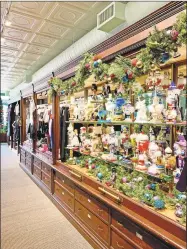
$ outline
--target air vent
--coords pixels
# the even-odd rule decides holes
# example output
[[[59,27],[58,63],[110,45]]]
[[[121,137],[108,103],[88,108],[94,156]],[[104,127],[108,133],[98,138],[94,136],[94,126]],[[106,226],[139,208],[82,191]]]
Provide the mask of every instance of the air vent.
[[[124,22],[125,22],[125,9],[126,5],[123,3],[117,2],[113,2],[102,11],[98,14],[97,15],[97,29],[105,32],[109,32]]]

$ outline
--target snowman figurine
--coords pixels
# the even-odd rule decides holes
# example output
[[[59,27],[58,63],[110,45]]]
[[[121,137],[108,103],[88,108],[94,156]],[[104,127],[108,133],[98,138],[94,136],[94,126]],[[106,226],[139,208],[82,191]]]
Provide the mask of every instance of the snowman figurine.
[[[148,120],[147,113],[147,109],[145,103],[145,98],[144,100],[140,100],[140,98],[136,104],[136,108],[134,109],[138,110],[137,113],[136,120],[134,121],[139,122],[143,123],[141,122],[147,122]]]
[[[130,99],[128,99],[124,107],[125,121],[132,122],[131,115],[134,113],[135,109],[131,104],[131,103]]]

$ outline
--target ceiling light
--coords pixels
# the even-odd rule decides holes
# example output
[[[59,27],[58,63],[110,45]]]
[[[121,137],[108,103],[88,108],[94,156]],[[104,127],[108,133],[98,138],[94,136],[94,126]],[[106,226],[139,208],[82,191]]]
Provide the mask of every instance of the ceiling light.
[[[11,26],[12,23],[11,22],[7,20],[5,23],[6,26]]]

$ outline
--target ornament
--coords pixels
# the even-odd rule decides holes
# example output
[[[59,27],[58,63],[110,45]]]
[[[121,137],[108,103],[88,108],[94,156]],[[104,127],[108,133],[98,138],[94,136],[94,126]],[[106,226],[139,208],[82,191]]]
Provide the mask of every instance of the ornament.
[[[154,183],[153,182],[150,186],[151,190],[156,190],[156,184]]]
[[[103,177],[103,175],[100,171],[97,175],[97,177],[101,180]]]
[[[146,192],[144,196],[149,202],[151,199],[151,194],[147,193]]]
[[[125,100],[124,99],[119,97],[119,98],[116,99],[116,106],[119,107],[123,106],[125,104]]]
[[[184,194],[178,194],[177,197],[177,199],[182,200],[186,200],[186,195]]]
[[[179,33],[177,30],[172,30],[171,33],[172,40],[175,40],[173,41],[177,40]]]
[[[115,74],[111,74],[110,77],[112,79],[116,78],[115,77]]]
[[[175,215],[179,218],[183,217],[184,214],[183,209],[181,204],[177,203],[176,206],[176,208]]]
[[[170,57],[168,52],[164,52],[166,53],[162,53],[162,56],[161,61],[164,63],[169,60]]]
[[[139,182],[141,182],[143,179],[143,177],[138,177],[137,180]]]
[[[151,71],[155,71],[157,68],[158,67],[154,64],[150,64],[152,65],[150,67]]]
[[[136,66],[136,67],[140,69],[141,68],[143,67],[143,63],[141,61],[137,61]]]
[[[89,70],[90,68],[90,64],[88,62],[85,66],[85,68]]]
[[[102,60],[100,59],[96,61],[100,64],[102,64]]]
[[[122,81],[125,83],[129,82],[128,81],[128,79],[127,75],[126,75],[122,77]]]
[[[73,87],[76,86],[76,82],[72,82],[71,86]]]
[[[94,169],[96,168],[95,164],[92,164],[91,168]]]
[[[160,197],[158,196],[154,196],[153,199],[155,201],[160,199]]]
[[[153,204],[156,209],[161,209],[165,208],[165,203],[162,199],[158,199],[154,201],[154,204]]]
[[[131,64],[133,67],[137,66],[137,62],[138,62],[137,58],[135,58],[131,60]]]
[[[126,183],[127,182],[127,178],[125,177],[123,177],[122,180],[123,183]]]
[[[166,33],[167,36],[171,36],[171,30],[167,30]]]
[[[98,61],[94,61],[93,65],[94,65],[95,68],[97,68],[99,64]]]
[[[128,79],[132,79],[133,78],[133,74],[132,71],[128,70],[127,71],[127,75]]]
[[[151,184],[148,184],[148,186],[147,184],[145,188],[150,190],[151,188]]]

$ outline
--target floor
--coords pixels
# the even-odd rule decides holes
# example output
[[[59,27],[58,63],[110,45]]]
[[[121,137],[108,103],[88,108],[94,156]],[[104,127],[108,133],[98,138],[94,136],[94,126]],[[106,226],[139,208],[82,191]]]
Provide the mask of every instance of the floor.
[[[7,145],[3,144],[1,146],[1,249],[93,249],[89,244],[69,222],[52,203],[35,184],[24,172],[19,166],[19,158],[16,153],[10,150]]]

